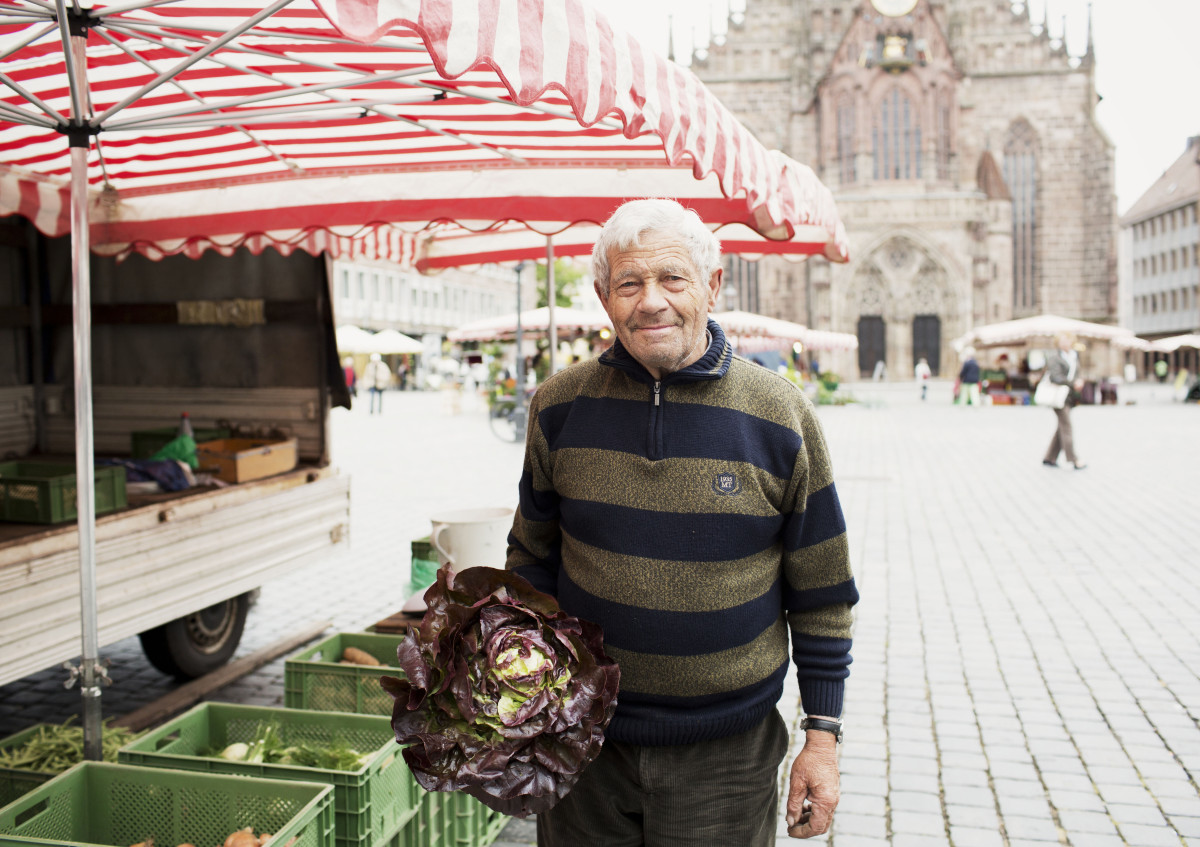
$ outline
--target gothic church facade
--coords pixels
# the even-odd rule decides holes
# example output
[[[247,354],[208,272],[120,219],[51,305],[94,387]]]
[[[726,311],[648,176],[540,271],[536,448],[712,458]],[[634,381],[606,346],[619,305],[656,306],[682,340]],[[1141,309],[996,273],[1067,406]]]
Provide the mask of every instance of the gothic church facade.
[[[1104,322],[1114,321],[1117,307],[1116,224],[1113,146],[1096,121],[1095,57],[1089,32],[1086,53],[1074,59],[1045,23],[1032,23],[1027,5],[1009,0],[746,0],[745,11],[732,17],[725,40],[693,58],[692,69],[763,142],[811,166],[833,191],[850,238],[851,262],[840,266],[814,260],[798,266],[768,259],[753,273],[755,301],[763,313],[859,336],[858,360],[838,365],[868,375],[882,359],[891,375],[910,375],[916,359],[926,357],[936,372],[953,377],[959,362],[950,342],[973,326],[1044,313]]]

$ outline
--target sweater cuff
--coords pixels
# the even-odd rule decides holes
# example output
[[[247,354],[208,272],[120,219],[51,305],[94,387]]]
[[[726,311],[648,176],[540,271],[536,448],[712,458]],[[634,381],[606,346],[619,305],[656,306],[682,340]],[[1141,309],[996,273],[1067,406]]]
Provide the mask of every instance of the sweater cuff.
[[[839,719],[842,713],[845,682],[841,680],[829,680],[811,679],[800,681],[800,689],[802,705],[806,714],[812,716],[825,716]]]

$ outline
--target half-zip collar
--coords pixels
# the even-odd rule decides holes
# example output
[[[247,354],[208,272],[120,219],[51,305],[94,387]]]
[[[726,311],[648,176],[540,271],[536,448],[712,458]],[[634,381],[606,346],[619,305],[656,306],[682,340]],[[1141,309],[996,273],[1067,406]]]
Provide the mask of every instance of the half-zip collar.
[[[732,359],[732,351],[720,326],[710,318],[707,327],[711,340],[704,354],[698,360],[687,367],[667,375],[660,380],[653,377],[642,364],[632,357],[617,338],[613,344],[600,358],[601,363],[623,372],[634,380],[651,386],[652,402],[649,411],[646,449],[648,458],[653,461],[661,460],[665,454],[665,419],[666,415],[665,386],[672,384],[719,379],[727,373]]]
[[[719,379],[727,373],[732,360],[733,352],[719,324],[709,317],[707,327],[712,339],[705,352],[697,361],[656,381],[643,365],[631,356],[621,343],[616,337],[611,347],[600,356],[601,363],[626,373],[638,382],[653,385],[658,381],[663,386],[683,382]]]

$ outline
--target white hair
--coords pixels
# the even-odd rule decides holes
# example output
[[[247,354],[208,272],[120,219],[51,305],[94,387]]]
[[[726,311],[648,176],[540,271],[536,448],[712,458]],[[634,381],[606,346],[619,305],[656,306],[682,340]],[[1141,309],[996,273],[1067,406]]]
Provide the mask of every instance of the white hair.
[[[610,285],[609,253],[613,250],[624,251],[640,245],[642,235],[649,232],[668,233],[678,236],[687,250],[694,266],[705,280],[720,267],[721,246],[717,238],[707,227],[696,212],[670,199],[653,198],[628,201],[617,208],[603,226],[592,252],[592,266],[594,278],[606,296]]]

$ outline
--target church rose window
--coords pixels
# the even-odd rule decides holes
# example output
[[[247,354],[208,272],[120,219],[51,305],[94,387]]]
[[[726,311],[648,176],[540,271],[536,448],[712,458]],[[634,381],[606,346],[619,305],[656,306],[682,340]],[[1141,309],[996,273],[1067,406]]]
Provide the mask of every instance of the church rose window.
[[[1030,308],[1037,305],[1038,297],[1036,281],[1038,265],[1037,248],[1037,173],[1036,134],[1028,122],[1022,120],[1012,124],[1004,148],[1004,178],[1012,196],[1013,307],[1018,308]]]
[[[874,178],[881,180],[921,179],[920,149],[921,145],[921,131],[917,111],[913,106],[911,99],[895,86],[883,98],[878,108],[873,129]]]

